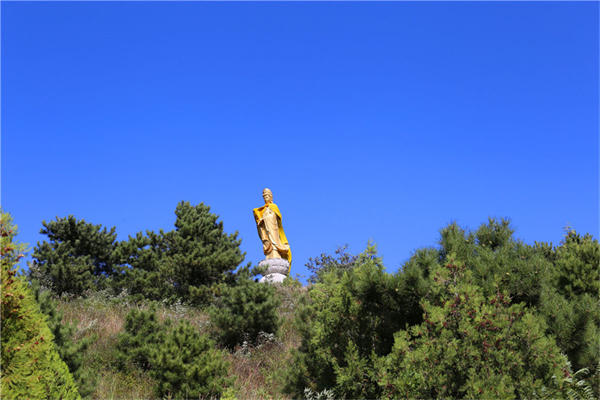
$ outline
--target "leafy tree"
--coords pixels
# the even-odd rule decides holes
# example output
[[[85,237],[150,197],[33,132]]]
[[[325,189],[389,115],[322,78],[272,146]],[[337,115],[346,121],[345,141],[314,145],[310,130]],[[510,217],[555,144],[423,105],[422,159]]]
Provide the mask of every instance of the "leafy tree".
[[[408,330],[402,330],[396,333],[393,349],[389,355],[382,358],[379,383],[384,389],[384,396],[395,398],[531,398],[543,392],[556,396],[564,394],[553,376],[565,376],[569,374],[568,363],[553,340],[545,335],[545,321],[530,312],[521,304],[511,304],[508,293],[501,291],[486,297],[469,270],[450,256],[444,267],[437,267],[432,271],[433,279],[429,299],[423,299],[424,321]]]
[[[336,398],[379,398],[381,393],[374,374],[374,363],[377,357],[389,353],[393,343],[393,334],[405,326],[411,317],[411,311],[405,307],[408,291],[401,276],[386,274],[380,258],[376,257],[374,248],[370,248],[358,258],[362,261],[353,268],[345,270],[341,277],[335,270],[322,274],[319,282],[309,288],[307,303],[298,312],[298,329],[302,339],[300,347],[294,354],[294,360],[288,371],[286,390],[296,396],[301,396],[306,388],[317,393],[327,389],[335,391]]]
[[[306,265],[307,269],[311,272],[311,276],[309,278],[309,282],[314,283],[318,282],[325,273],[335,271],[341,275],[345,271],[354,268],[357,263],[358,256],[347,253],[347,245],[346,245],[335,250],[335,254],[334,256],[324,253],[314,258],[310,257],[308,262]]]
[[[280,303],[275,293],[275,289],[272,285],[255,282],[247,277],[241,277],[235,286],[223,286],[221,294],[216,300],[210,311],[211,322],[214,327],[213,335],[220,344],[231,349],[245,341],[255,344],[261,332],[277,334],[280,322],[276,311]]]
[[[18,260],[23,257],[24,246],[13,242],[16,233],[16,229],[9,214],[2,212],[0,222],[0,247],[2,251],[0,259],[1,266],[0,279],[2,333],[1,338],[1,361],[0,368],[2,397],[8,399],[40,399],[51,398],[74,399],[80,398],[75,384],[66,364],[62,361],[53,343],[53,336],[23,276],[17,276],[15,267]]]
[[[116,246],[116,235],[114,226],[110,231],[100,225],[94,225],[81,220],[77,220],[73,215],[65,218],[57,218],[56,221],[42,222],[43,227],[40,232],[48,237],[48,241],[37,244],[32,256],[34,260],[29,273],[30,279],[35,279],[44,284],[48,284],[55,294],[67,293],[78,295],[89,289],[95,290],[107,287],[107,281],[114,272],[113,252]]]

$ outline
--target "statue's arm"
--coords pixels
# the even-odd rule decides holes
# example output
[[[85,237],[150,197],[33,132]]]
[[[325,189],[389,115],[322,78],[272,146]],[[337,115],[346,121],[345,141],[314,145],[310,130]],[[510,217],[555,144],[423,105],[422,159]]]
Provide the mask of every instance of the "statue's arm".
[[[253,209],[253,214],[255,221],[257,225],[258,226],[263,220],[262,216],[259,210],[261,209],[259,208],[255,209]]]

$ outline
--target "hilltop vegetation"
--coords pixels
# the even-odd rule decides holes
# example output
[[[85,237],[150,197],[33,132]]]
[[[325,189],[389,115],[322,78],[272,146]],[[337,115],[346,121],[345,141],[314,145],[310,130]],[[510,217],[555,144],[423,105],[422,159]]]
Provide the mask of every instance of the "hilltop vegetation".
[[[596,398],[600,376],[600,308],[598,303],[600,247],[596,238],[569,230],[559,245],[544,243],[527,244],[515,238],[508,221],[491,219],[472,232],[453,224],[442,229],[437,247],[418,249],[397,273],[388,274],[373,244],[360,254],[349,254],[343,247],[333,255],[323,254],[309,261],[311,286],[305,287],[290,277],[281,285],[263,285],[254,281],[258,270],[243,264],[237,233],[227,234],[208,206],[181,202],[176,208],[175,230],[140,233],[123,241],[116,241],[115,228],[107,229],[70,216],[43,223],[42,233],[49,238],[35,247],[27,278],[49,330],[53,332],[55,350],[66,363],[81,395],[86,398],[309,398]]]

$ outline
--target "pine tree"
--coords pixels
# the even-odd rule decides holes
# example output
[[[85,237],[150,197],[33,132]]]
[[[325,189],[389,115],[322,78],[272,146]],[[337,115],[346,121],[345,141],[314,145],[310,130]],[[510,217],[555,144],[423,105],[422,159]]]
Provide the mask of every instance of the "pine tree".
[[[228,364],[225,360],[223,352],[215,348],[214,342],[205,335],[200,334],[197,329],[191,326],[188,321],[184,321],[166,335],[165,339],[153,354],[151,376],[158,380],[157,394],[162,397],[168,396],[177,399],[204,398],[218,398],[232,382],[232,378],[228,378]]]
[[[593,371],[600,362],[600,310],[598,306],[598,293],[600,289],[600,276],[597,269],[600,264],[600,244],[590,234],[582,235],[573,230],[568,231],[559,246],[554,247],[550,244],[543,243],[535,245],[554,266],[554,278],[552,284],[546,287],[541,298],[539,310],[546,318],[549,324],[549,330],[556,338],[561,348],[568,356],[575,370],[585,368]]]
[[[222,351],[216,349],[214,342],[205,335],[201,334],[185,320],[174,326],[170,320],[159,321],[154,310],[133,310],[127,315],[124,332],[120,334],[117,349],[118,366],[125,371],[135,367],[148,372],[157,382],[156,391],[157,396],[179,399],[196,398],[217,398],[232,382],[228,376],[228,366]]]
[[[384,396],[392,398],[534,398],[543,393],[556,397],[563,397],[564,393],[560,384],[555,378],[570,375],[569,365],[552,338],[545,335],[545,321],[527,310],[522,304],[512,304],[507,292],[499,291],[494,295],[484,296],[481,288],[475,284],[472,272],[450,254],[448,260],[443,267],[437,267],[432,271],[433,281],[428,299],[423,299],[424,321],[420,324],[396,333],[394,346],[390,354],[382,359],[379,384],[384,388]]]
[[[73,215],[65,218],[57,218],[56,221],[42,222],[43,227],[40,232],[48,237],[48,241],[37,244],[32,256],[34,260],[29,273],[30,279],[35,279],[44,284],[49,284],[53,292],[57,294],[67,293],[78,295],[89,289],[96,290],[106,288],[108,280],[114,272],[113,252],[116,246],[116,235],[114,226],[110,231],[100,225],[94,225],[81,220],[77,220]]]
[[[133,236],[129,236],[128,240],[119,242],[115,250],[114,256],[117,263],[119,272],[113,277],[113,285],[116,291],[120,291],[124,289],[135,298],[144,298],[154,300],[173,300],[176,296],[173,275],[165,262],[168,248],[164,238],[165,234],[161,229],[160,233],[147,230],[145,235],[140,232]]]
[[[240,249],[241,240],[237,239],[237,232],[230,234],[224,233],[223,222],[218,222],[218,216],[210,212],[210,207],[201,203],[194,207],[188,202],[181,201],[174,210],[176,215],[175,230],[165,234],[164,238],[168,250],[164,261],[164,270],[169,272],[172,278],[175,291],[178,297],[185,298],[189,295],[191,287],[209,286],[223,280],[228,272],[234,271],[243,260],[245,256]]]
[[[12,223],[10,215],[2,212],[0,222],[1,272],[0,280],[2,333],[1,338],[1,391],[3,399],[44,399],[49,398],[76,399],[80,397],[67,365],[61,360],[53,342],[53,336],[24,278],[17,275],[15,265],[22,256],[23,246],[13,243],[13,239],[16,234],[16,228]]]
[[[211,322],[214,328],[213,335],[219,344],[231,349],[245,341],[251,344],[256,344],[261,332],[277,334],[280,322],[277,313],[277,309],[280,303],[279,299],[275,295],[275,290],[273,286],[256,282],[247,277],[243,277],[233,286],[224,286],[221,294],[210,309]]]
[[[560,246],[555,249],[555,263],[558,274],[558,290],[567,298],[572,298],[579,295],[586,294],[597,296],[600,291],[600,276],[597,269],[600,265],[600,243],[589,234],[581,235],[573,230],[569,230]]]
[[[286,391],[297,397],[302,396],[305,388],[318,392],[333,389],[337,398],[380,398],[381,390],[373,373],[376,357],[388,354],[393,344],[394,333],[404,327],[412,317],[412,311],[408,306],[413,301],[401,276],[385,273],[381,258],[377,257],[374,248],[370,247],[356,259],[361,261],[341,274],[334,270],[319,275],[319,282],[310,288],[306,302],[298,311],[297,326],[302,339],[299,349],[294,352],[294,361],[287,373]]]
[[[218,221],[218,216],[210,212],[210,208],[202,203],[194,207],[188,202],[181,201],[175,209],[176,218],[174,230],[166,232],[161,230],[157,233],[147,230],[145,234],[139,233],[118,244],[114,252],[114,259],[119,264],[117,273],[113,279],[116,290],[126,289],[130,294],[150,299],[171,301],[178,298],[190,302],[206,297],[210,286],[230,280],[233,272],[243,260],[245,255],[240,250],[240,241],[237,237],[237,232],[229,235],[223,231],[223,223]]]

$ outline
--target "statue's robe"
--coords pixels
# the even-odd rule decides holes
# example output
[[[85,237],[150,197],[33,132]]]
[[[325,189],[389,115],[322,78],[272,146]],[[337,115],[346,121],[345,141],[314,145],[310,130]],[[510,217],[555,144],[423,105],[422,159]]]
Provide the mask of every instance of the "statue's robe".
[[[268,234],[270,240],[276,251],[280,254],[281,258],[287,259],[291,267],[292,256],[288,241],[282,226],[282,219],[281,214],[276,204],[272,203],[268,203],[261,207],[253,209],[253,213],[260,238],[264,241],[263,233],[261,230],[261,226],[259,226],[259,222],[263,217],[267,209],[271,210],[276,215],[276,224],[269,224],[268,221],[263,221],[264,228]],[[275,228],[277,232],[272,232]]]

